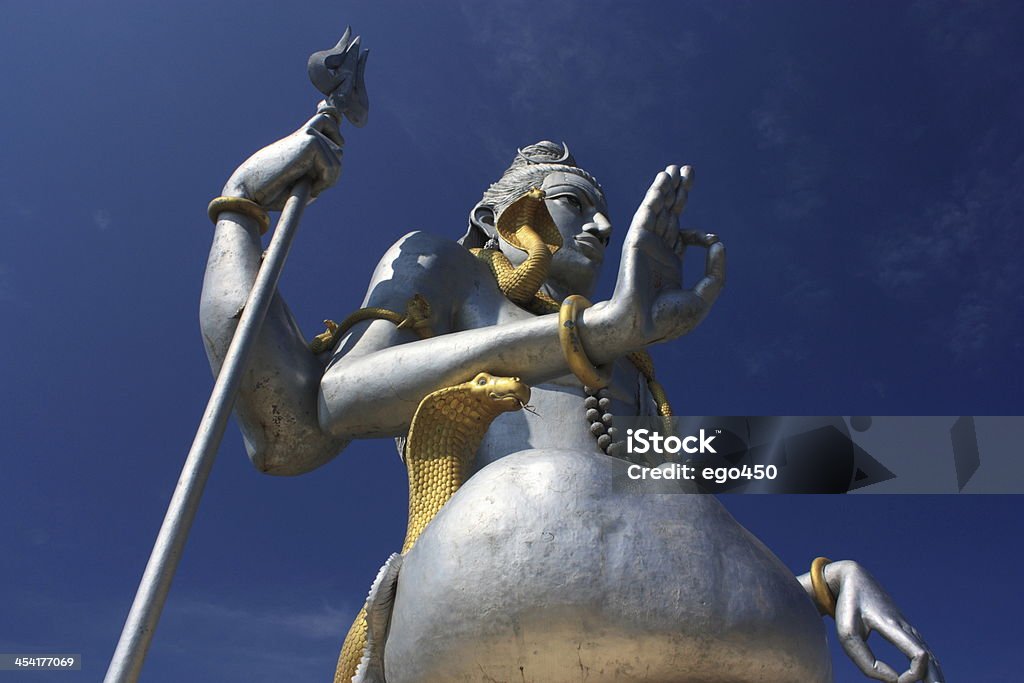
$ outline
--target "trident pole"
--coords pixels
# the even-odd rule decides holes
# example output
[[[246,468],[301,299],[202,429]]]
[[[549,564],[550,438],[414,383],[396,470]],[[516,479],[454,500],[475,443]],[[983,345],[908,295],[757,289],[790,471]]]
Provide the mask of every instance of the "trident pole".
[[[138,679],[164,605],[237,395],[241,379],[253,346],[266,316],[302,215],[311,195],[311,181],[303,178],[294,186],[287,200],[246,303],[159,531],[105,678],[104,683],[135,683]],[[368,106],[363,79],[367,51],[360,53],[359,38],[351,39],[350,27],[335,47],[312,55],[308,64],[310,79],[327,98],[320,108],[321,116],[346,117],[359,128],[365,123]]]
[[[231,412],[245,366],[270,304],[301,217],[310,195],[310,182],[304,179],[296,185],[287,201],[246,304],[172,497],[105,678],[105,683],[124,683],[137,681],[180,559]]]

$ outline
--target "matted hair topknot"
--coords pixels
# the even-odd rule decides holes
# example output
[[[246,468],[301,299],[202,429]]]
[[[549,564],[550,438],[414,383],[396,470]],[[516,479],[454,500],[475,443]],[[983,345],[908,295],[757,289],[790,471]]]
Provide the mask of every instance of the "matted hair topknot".
[[[510,166],[515,167],[531,164],[562,164],[575,167],[576,162],[565,142],[559,144],[544,140],[517,150],[517,155]]]
[[[576,165],[576,161],[566,144],[544,140],[518,149],[515,157],[499,179],[486,190],[477,206],[470,213],[468,230],[459,242],[468,248],[481,247],[498,235],[493,225],[504,210],[532,187],[539,187],[546,175],[558,171],[575,174],[588,180],[603,196],[603,190],[595,178],[588,172]],[[481,223],[475,219],[476,210],[481,207],[489,208],[493,214],[493,222]]]

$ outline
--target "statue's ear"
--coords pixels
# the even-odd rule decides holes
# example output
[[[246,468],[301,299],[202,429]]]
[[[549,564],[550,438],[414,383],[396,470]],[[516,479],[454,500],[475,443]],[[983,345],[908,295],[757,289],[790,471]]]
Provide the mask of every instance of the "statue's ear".
[[[482,248],[491,238],[496,236],[494,208],[480,201],[470,212],[468,230],[459,243],[468,248]]]

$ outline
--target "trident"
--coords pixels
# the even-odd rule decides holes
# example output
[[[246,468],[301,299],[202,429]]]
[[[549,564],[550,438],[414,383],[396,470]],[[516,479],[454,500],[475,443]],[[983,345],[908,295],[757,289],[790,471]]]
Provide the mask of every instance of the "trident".
[[[236,329],[152,550],[105,678],[105,683],[124,683],[137,681],[154,633],[229,417],[252,346],[264,320],[304,209],[310,198],[311,184],[307,178],[295,184],[284,207]],[[318,116],[330,116],[339,122],[343,114],[356,128],[365,125],[368,112],[368,102],[363,81],[363,72],[368,51],[360,51],[360,37],[352,39],[350,26],[334,48],[314,53],[308,60],[308,72],[313,85],[326,97],[318,108]]]

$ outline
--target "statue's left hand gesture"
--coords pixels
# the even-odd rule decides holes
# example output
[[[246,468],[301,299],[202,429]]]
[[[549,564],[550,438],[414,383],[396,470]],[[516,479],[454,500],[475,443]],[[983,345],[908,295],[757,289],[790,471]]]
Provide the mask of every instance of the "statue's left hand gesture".
[[[612,330],[626,338],[621,341],[626,348],[637,349],[652,343],[673,339],[688,333],[702,321],[714,304],[725,282],[725,247],[714,234],[679,229],[679,217],[685,206],[692,180],[692,167],[673,165],[658,173],[633,219],[624,241],[616,287],[607,309],[614,323]],[[683,259],[686,249],[696,246],[707,250],[703,277],[689,290],[683,286]]]
[[[336,182],[341,173],[343,140],[334,117],[325,113],[319,113],[297,131],[253,154],[234,172],[224,187],[223,195],[249,199],[269,210],[281,210],[296,182],[304,178],[311,180],[311,196],[315,197]]]
[[[836,597],[835,618],[839,640],[846,652],[867,677],[892,683],[944,683],[945,679],[933,653],[918,631],[907,621],[888,594],[864,568],[852,561],[837,561],[826,565],[824,575],[830,589]],[[876,658],[866,640],[872,630],[891,643],[911,661],[904,673],[898,673],[892,667]]]

